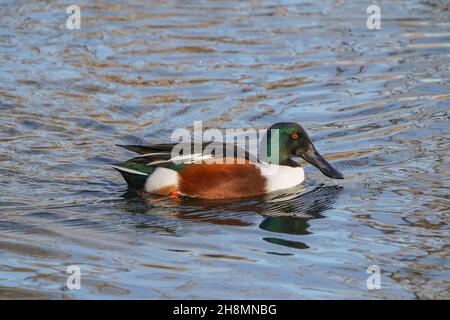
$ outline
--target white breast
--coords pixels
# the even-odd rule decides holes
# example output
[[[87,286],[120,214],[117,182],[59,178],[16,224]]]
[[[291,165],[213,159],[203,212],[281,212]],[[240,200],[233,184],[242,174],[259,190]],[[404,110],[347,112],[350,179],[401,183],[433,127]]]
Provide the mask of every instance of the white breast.
[[[304,171],[302,167],[279,166],[271,164],[267,165],[262,164],[260,165],[256,165],[260,168],[262,176],[266,177],[266,192],[273,192],[278,190],[287,189],[291,188],[300,184],[304,181]]]
[[[173,186],[178,187],[178,173],[173,170],[161,167],[157,167],[153,173],[148,177],[145,186],[145,190],[150,193],[167,187]]]

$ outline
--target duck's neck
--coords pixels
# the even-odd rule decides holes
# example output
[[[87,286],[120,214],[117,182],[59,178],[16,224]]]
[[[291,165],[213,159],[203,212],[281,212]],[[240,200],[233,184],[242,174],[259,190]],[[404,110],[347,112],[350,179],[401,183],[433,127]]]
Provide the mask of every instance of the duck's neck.
[[[290,158],[289,158],[285,160],[280,162],[280,165],[294,167],[294,168],[297,167],[301,167],[301,165],[297,162]]]
[[[285,162],[287,166],[292,161],[293,161],[290,157],[289,153],[285,149],[280,147],[279,139],[271,139],[270,130],[265,137],[264,137],[259,146],[258,153],[258,158],[263,161],[268,163],[284,165]]]

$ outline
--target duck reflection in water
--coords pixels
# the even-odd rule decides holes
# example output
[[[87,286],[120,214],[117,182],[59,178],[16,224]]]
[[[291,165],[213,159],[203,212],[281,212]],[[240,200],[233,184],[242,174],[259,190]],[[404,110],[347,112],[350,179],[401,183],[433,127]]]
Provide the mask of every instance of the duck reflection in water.
[[[176,230],[178,224],[172,219],[164,219],[170,217],[174,217],[192,222],[204,222],[216,225],[241,226],[248,226],[259,223],[259,228],[275,233],[289,235],[307,235],[312,233],[308,229],[310,225],[308,220],[324,218],[324,212],[332,209],[344,187],[337,186],[318,186],[311,190],[305,192],[305,186],[293,189],[290,193],[267,195],[263,197],[237,201],[211,200],[204,200],[192,198],[183,198],[180,203],[174,204],[172,200],[162,199],[130,189],[123,196],[125,203],[125,210],[135,215],[139,215],[141,225],[143,217],[147,218],[146,223],[154,227],[157,223],[159,228]],[[300,249],[307,249],[307,245],[301,242],[283,239],[278,237],[266,237],[262,240],[275,244]],[[260,223],[261,215],[264,219]]]
[[[263,205],[263,210],[259,213],[265,217],[259,226],[261,229],[276,233],[294,235],[307,235],[312,233],[308,229],[309,225],[309,220],[316,219],[325,218],[323,213],[328,210],[332,209],[339,195],[342,191],[344,187],[336,186],[319,186],[310,191],[306,192],[291,199],[283,200],[283,196],[279,197],[276,202],[269,202]],[[306,244],[296,241],[288,240],[276,237],[265,237],[264,240],[271,243],[298,249],[305,249],[309,248]]]

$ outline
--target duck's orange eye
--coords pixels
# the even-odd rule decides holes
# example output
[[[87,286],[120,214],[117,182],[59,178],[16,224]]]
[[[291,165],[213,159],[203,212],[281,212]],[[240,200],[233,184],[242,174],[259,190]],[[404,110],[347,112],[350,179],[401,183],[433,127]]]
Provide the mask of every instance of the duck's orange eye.
[[[299,135],[295,133],[293,134],[291,134],[291,138],[294,139],[298,139]]]

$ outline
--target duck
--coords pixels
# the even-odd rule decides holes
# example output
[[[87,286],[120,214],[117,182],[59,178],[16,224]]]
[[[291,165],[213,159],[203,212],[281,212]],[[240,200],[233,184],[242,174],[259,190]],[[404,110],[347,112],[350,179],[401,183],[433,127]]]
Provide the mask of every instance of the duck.
[[[236,144],[216,142],[212,152],[205,153],[211,143],[201,142],[201,152],[185,154],[173,157],[173,151],[176,146],[180,147],[180,143],[165,143],[145,145],[116,145],[140,155],[121,163],[116,163],[111,166],[123,176],[129,187],[142,190],[148,193],[171,198],[187,197],[205,199],[227,199],[256,197],[292,188],[301,184],[305,179],[304,169],[300,163],[292,158],[302,158],[320,170],[322,174],[333,179],[344,179],[343,173],[325,160],[317,150],[304,128],[295,122],[278,122],[271,126],[266,132],[259,145],[258,151],[266,150],[255,155]],[[194,144],[190,143],[183,146],[193,151]]]

